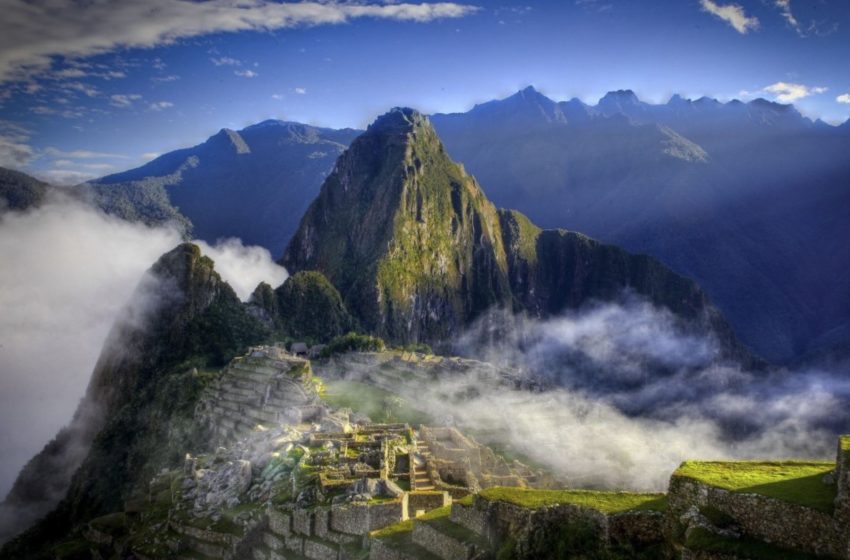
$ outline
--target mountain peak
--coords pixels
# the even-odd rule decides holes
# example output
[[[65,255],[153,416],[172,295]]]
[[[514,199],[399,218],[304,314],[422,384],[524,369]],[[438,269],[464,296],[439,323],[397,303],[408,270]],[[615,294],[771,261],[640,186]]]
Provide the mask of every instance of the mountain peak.
[[[635,93],[630,89],[621,90],[623,89],[609,92],[600,99],[599,104],[611,102],[613,103],[624,104],[637,105],[641,103]]]
[[[430,128],[430,123],[426,117],[415,109],[403,107],[397,107],[392,109],[388,112],[380,116],[371,124],[367,127],[367,133],[373,133],[396,132],[402,133],[411,131],[418,127],[426,126]]]
[[[221,144],[232,148],[236,154],[247,154],[251,152],[250,148],[248,145],[239,133],[231,129],[223,128],[217,134],[210,138],[209,142],[216,144]]]

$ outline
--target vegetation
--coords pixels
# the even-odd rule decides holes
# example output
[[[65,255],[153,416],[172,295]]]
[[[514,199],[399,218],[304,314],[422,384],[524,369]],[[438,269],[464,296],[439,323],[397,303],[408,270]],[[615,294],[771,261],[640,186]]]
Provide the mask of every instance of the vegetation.
[[[442,519],[447,519],[451,511],[451,506],[444,506],[432,510],[414,519],[409,519],[372,532],[368,535],[373,538],[384,539],[388,539],[402,534],[411,532],[413,529],[414,522],[419,521]]]
[[[301,271],[291,276],[276,290],[281,321],[287,334],[292,337],[315,343],[327,341],[348,331],[354,327],[354,322],[347,310],[339,293],[322,273],[314,271]]]
[[[555,490],[506,487],[496,487],[483,490],[479,495],[482,499],[494,501],[502,501],[529,508],[537,508],[562,504],[571,504],[595,509],[604,513],[618,513],[641,510],[664,511],[666,507],[666,498],[665,494],[645,493],[611,492],[583,490]]]
[[[785,549],[760,541],[746,537],[728,538],[715,534],[703,528],[695,528],[690,531],[685,547],[695,551],[702,551],[728,555],[739,558],[746,558],[750,560],[773,560],[777,559],[790,560],[815,560],[819,557]]]
[[[20,172],[0,167],[0,213],[7,209],[20,211],[39,206],[44,202],[50,187],[46,184],[30,176]]]
[[[321,352],[320,357],[326,358],[336,354],[355,351],[358,352],[380,352],[385,350],[386,346],[384,342],[381,338],[352,332],[350,332],[344,335],[334,338]]]
[[[88,183],[75,187],[73,191],[89,199],[105,212],[127,221],[143,223],[147,225],[156,225],[169,224],[178,228],[187,239],[193,228],[191,221],[172,204],[163,182],[152,178],[139,181],[107,185]]]
[[[721,488],[736,492],[757,494],[807,507],[830,514],[833,510],[836,493],[835,485],[823,484],[823,476],[833,470],[836,465],[831,462],[763,461],[715,462],[689,461],[681,465],[673,476],[691,478]]]
[[[370,384],[344,380],[331,380],[325,382],[325,390],[323,399],[335,408],[348,408],[367,416],[373,421],[382,423],[404,422],[414,425],[427,423],[430,419],[427,415],[415,409],[408,401],[397,395]]]

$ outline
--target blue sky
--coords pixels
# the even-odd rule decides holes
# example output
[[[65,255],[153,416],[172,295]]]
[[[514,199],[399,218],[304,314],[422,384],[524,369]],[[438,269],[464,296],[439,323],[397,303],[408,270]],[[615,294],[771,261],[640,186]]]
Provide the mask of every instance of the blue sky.
[[[364,127],[373,117],[398,104],[430,112],[463,111],[479,102],[508,95],[529,84],[556,100],[578,97],[593,104],[607,91],[630,87],[645,101],[665,102],[673,92],[694,98],[705,95],[723,99],[760,97],[793,103],[806,115],[835,123],[850,118],[850,8],[848,0],[663,0],[572,0],[520,3],[507,2],[409,3],[373,0],[283,3],[261,0],[191,2],[182,0],[93,0],[82,5],[74,0],[0,0],[4,15],[0,30],[0,162],[58,182],[73,182],[136,166],[159,153],[198,143],[222,127],[237,128],[271,117],[335,127]]]

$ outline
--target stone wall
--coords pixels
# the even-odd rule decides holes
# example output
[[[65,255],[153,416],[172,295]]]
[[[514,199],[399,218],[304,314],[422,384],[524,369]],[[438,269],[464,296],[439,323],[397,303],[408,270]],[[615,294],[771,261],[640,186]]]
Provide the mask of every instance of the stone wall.
[[[834,517],[820,511],[756,494],[740,493],[714,487],[686,477],[672,476],[668,494],[669,514],[673,523],[693,509],[711,507],[733,518],[744,533],[754,538],[782,547],[819,555],[827,555],[847,559],[847,526],[840,523]]]
[[[421,510],[426,512],[436,508],[451,505],[452,499],[448,492],[442,491],[414,491],[408,493],[408,517],[412,518],[416,516],[416,511]]]
[[[375,503],[353,503],[337,504],[331,507],[329,528],[333,531],[350,535],[365,535],[370,532],[408,519],[408,496],[406,492],[401,498],[391,501]]]
[[[456,502],[452,504],[450,519],[453,522],[467,528],[475,533],[483,536],[487,536],[487,516],[486,501],[477,499],[473,505],[466,505]]]
[[[666,521],[664,513],[656,511],[633,511],[608,516],[608,530],[609,540],[611,544],[644,546],[663,542],[665,538],[665,527]]]

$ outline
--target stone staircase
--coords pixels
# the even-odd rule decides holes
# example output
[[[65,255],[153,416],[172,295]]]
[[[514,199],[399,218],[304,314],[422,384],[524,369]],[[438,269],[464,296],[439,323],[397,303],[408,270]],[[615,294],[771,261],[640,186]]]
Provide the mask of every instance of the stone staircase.
[[[387,537],[373,537],[370,542],[370,560],[488,560],[494,557],[486,536],[486,523],[479,513],[470,506],[456,502],[449,508],[441,508],[413,520],[407,530],[400,530]]]
[[[413,479],[411,482],[411,490],[420,491],[432,491],[436,489],[435,486],[428,473],[427,465],[431,458],[431,454],[430,450],[425,442],[417,440],[415,454],[423,460],[418,464],[414,459]]]

